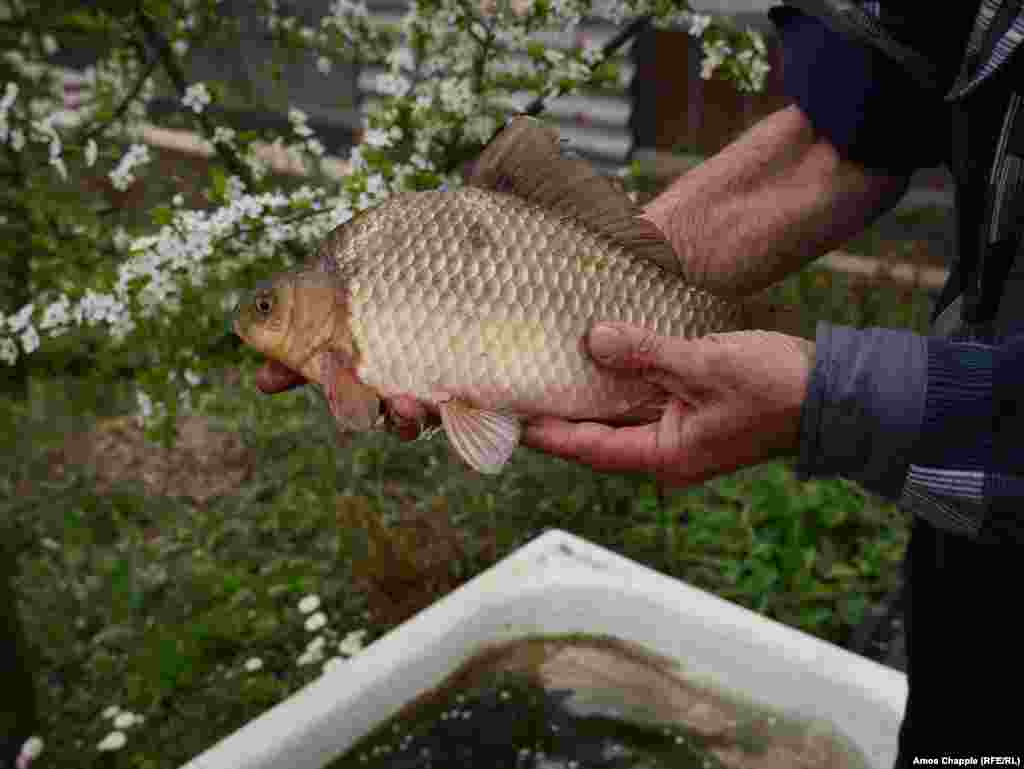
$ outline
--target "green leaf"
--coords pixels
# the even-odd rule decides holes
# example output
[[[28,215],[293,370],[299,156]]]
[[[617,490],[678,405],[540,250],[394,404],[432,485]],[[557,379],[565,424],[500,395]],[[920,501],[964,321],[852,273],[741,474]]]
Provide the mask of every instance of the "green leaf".
[[[163,226],[170,225],[173,220],[174,213],[171,207],[167,205],[158,205],[152,209],[151,214],[154,224],[158,226]]]
[[[222,201],[226,199],[227,175],[222,167],[216,165],[212,165],[209,171],[210,175],[213,195],[215,199]]]

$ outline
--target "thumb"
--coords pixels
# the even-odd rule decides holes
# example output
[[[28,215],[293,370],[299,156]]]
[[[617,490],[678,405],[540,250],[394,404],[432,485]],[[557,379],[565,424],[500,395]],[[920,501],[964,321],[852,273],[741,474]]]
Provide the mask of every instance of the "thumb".
[[[671,346],[674,340],[659,335],[647,329],[623,323],[599,323],[592,328],[588,336],[588,348],[590,353],[597,362],[608,367],[643,371],[652,368],[668,368],[666,358],[667,348]]]

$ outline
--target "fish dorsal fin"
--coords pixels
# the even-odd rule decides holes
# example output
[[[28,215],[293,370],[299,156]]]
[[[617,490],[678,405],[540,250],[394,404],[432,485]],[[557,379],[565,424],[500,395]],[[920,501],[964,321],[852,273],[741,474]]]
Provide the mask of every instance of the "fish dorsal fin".
[[[589,229],[610,239],[635,256],[649,260],[676,274],[682,274],[682,267],[670,244],[653,224],[638,217],[642,210],[633,203],[617,181],[603,175],[586,160],[564,154],[558,130],[528,116],[516,116],[484,147],[467,182],[473,186],[511,194],[550,210],[569,216]]]

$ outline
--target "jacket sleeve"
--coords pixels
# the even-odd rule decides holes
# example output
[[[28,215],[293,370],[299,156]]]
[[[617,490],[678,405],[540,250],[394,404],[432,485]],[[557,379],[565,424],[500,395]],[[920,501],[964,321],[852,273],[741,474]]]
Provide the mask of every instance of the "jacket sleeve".
[[[979,541],[1024,543],[1024,337],[1016,336],[994,345],[936,339],[928,339],[928,385],[920,440],[914,452],[900,502],[902,506],[931,521],[936,526],[967,535]]]
[[[1024,337],[1016,337],[995,346],[920,336],[906,331],[879,329],[859,330],[822,323],[818,326],[815,367],[802,413],[800,457],[797,470],[800,477],[843,476],[925,518],[935,526],[982,541],[1024,541],[1024,395]]]
[[[909,469],[910,457],[919,438],[924,417],[928,358],[926,338],[907,331],[874,328],[862,330],[820,322],[817,327],[815,364],[801,416],[801,441],[798,474],[805,478],[816,476],[842,476],[858,482],[866,488],[893,501],[899,498]]]

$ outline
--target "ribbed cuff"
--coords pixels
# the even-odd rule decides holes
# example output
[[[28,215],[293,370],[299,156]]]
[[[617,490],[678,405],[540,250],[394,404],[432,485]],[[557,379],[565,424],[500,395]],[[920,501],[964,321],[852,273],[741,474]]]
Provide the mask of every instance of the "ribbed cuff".
[[[897,499],[902,491],[913,450],[918,443],[924,414],[927,370],[927,338],[905,331],[877,328],[861,329],[818,323],[816,338],[816,361],[801,415],[801,441],[797,473],[800,478],[841,476],[857,481],[867,488],[889,499]]]
[[[950,470],[983,471],[990,467],[992,454],[994,348],[984,345],[933,338],[928,340],[928,382],[920,444],[913,458],[914,464],[923,467],[938,467]]]

